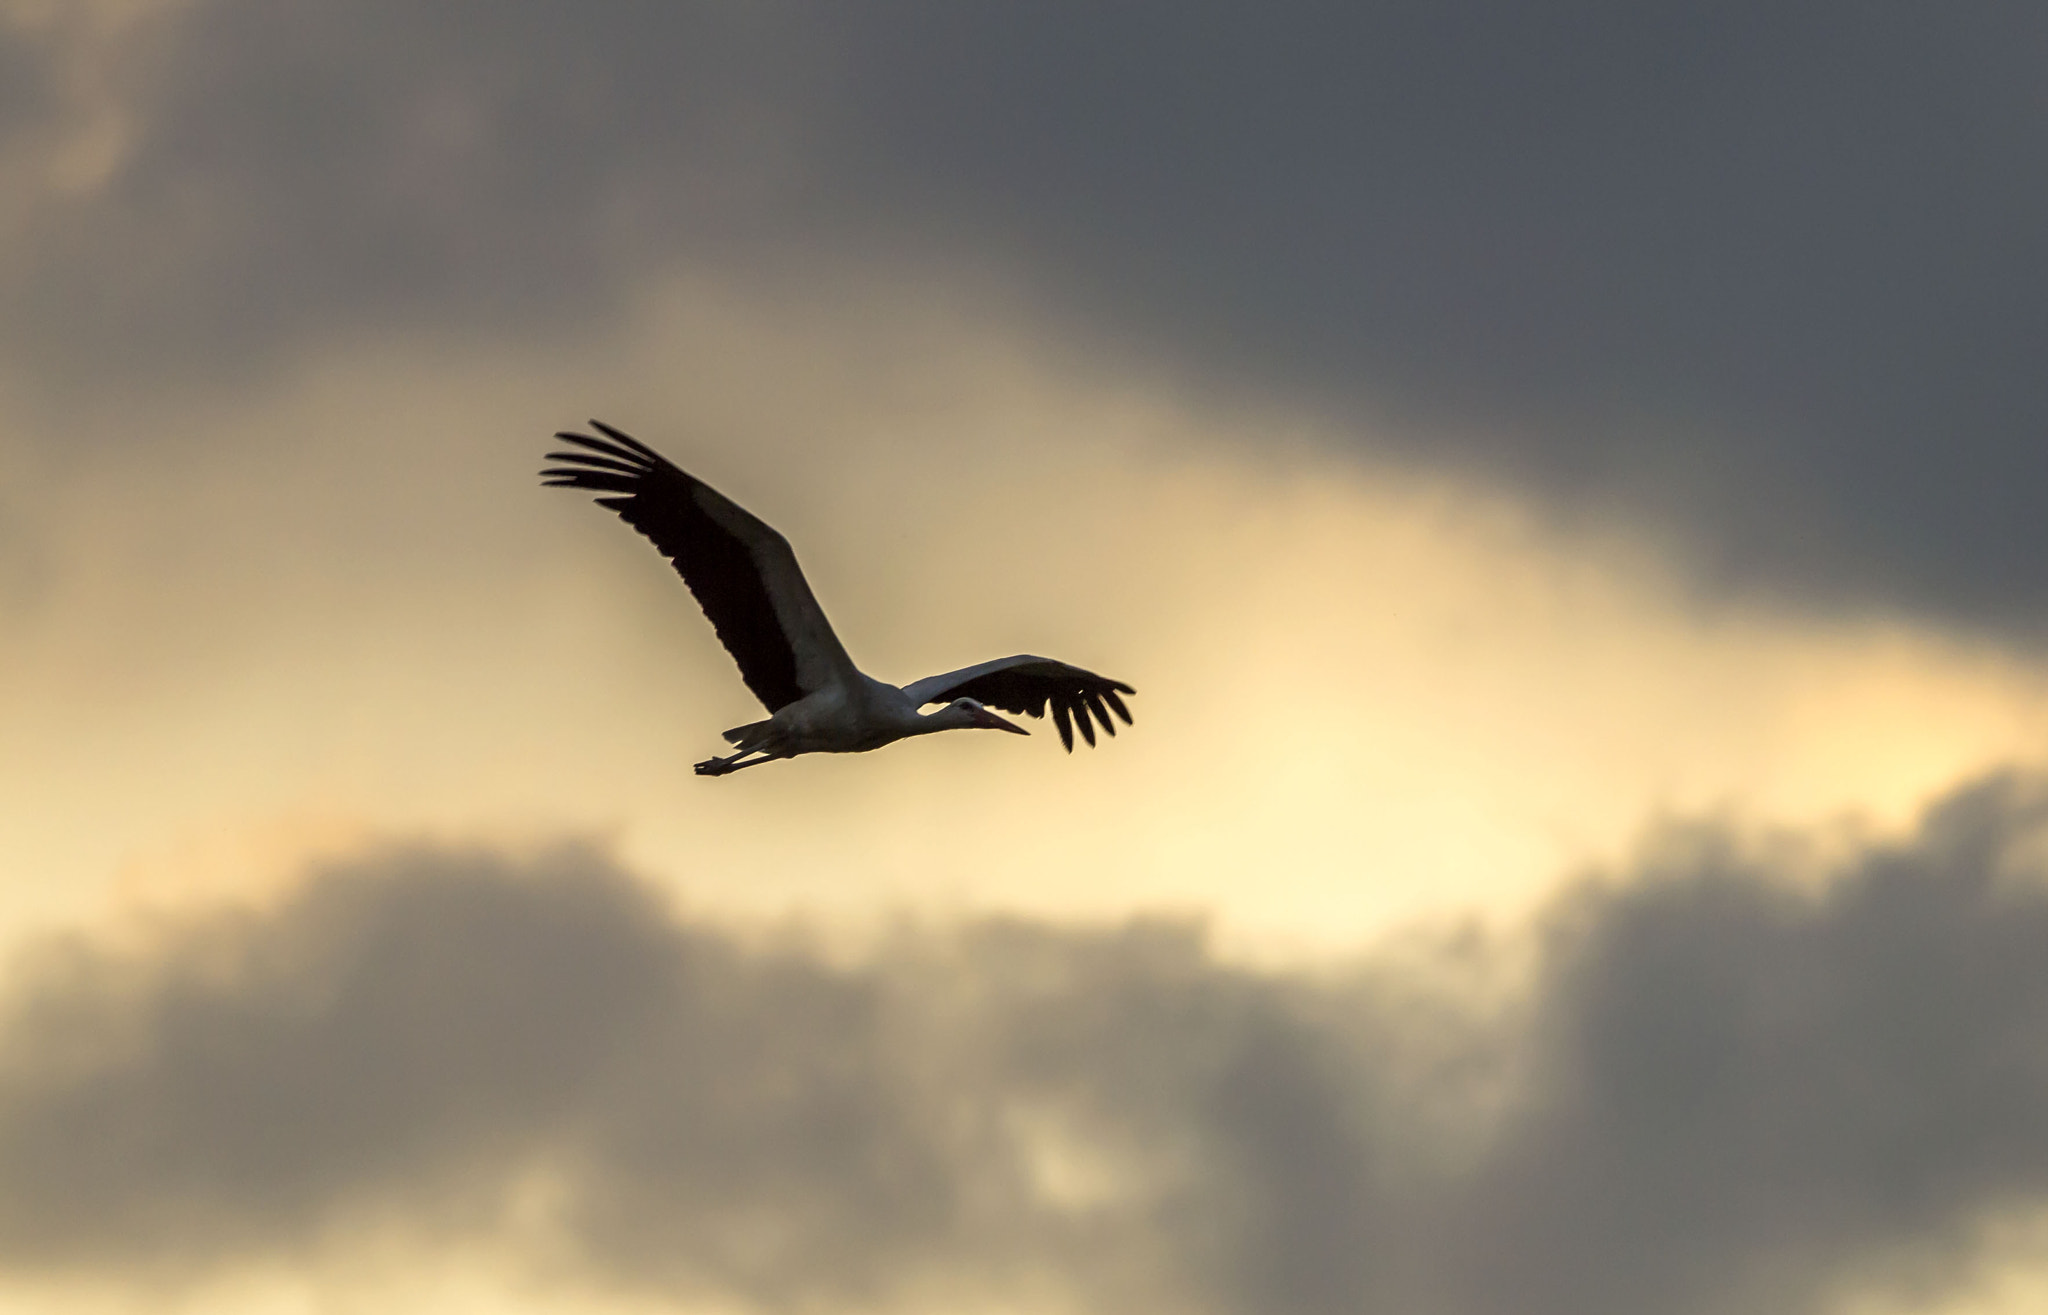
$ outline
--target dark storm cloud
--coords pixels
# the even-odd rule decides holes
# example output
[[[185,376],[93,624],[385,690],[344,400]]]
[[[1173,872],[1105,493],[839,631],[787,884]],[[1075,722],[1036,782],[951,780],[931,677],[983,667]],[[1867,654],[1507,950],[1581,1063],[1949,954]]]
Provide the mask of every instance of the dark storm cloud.
[[[49,207],[10,263],[11,350],[49,376],[65,367],[195,370],[262,361],[306,336],[425,323],[536,332],[601,312],[662,256],[765,262],[823,254],[962,257],[1012,269],[1050,299],[1231,385],[1311,390],[1334,407],[1397,415],[1424,456],[1507,474],[1574,508],[1617,506],[1676,526],[1712,577],[1813,598],[1904,603],[2027,630],[2048,606],[2048,538],[2037,495],[2048,473],[2048,100],[2040,89],[2048,20],[2031,5],[1507,3],[992,5],[333,5],[215,0],[137,29],[115,79],[143,132],[105,194]]]
[[[1979,1224],[2048,1201],[2048,791],[2005,777],[1957,794],[1907,842],[1849,857],[1822,891],[1795,888],[1773,864],[1712,831],[1669,837],[1628,880],[1580,889],[1555,910],[1529,998],[1503,1013],[1474,1010],[1455,984],[1493,951],[1464,943],[1324,974],[1256,972],[1218,962],[1191,927],[1144,923],[1095,932],[1009,922],[899,933],[858,963],[672,916],[646,890],[588,851],[517,865],[482,854],[402,851],[320,873],[278,908],[197,925],[144,955],[54,943],[22,959],[0,1048],[0,1259],[18,1271],[179,1272],[332,1244],[362,1218],[490,1236],[536,1174],[585,1275],[610,1286],[725,1296],[759,1308],[886,1303],[912,1292],[1064,1295],[1091,1309],[1163,1306],[1265,1315],[1370,1310],[1516,1315],[1818,1310],[1844,1275],[1907,1256],[1922,1283],[1966,1273]]]
[[[1711,834],[1677,839],[1635,889],[1587,899],[1570,917],[1539,1008],[1544,1101],[1526,1110],[1469,1186],[1475,1282],[1501,1310],[1804,1309],[1832,1265],[1878,1246],[1916,1244],[1926,1264],[1955,1259],[1977,1212],[2036,1204],[2048,1183],[2048,904],[2038,846],[2048,808],[2040,783],[2004,778],[1962,792],[1936,809],[1911,844],[1865,853],[1820,900],[1796,894]]]
[[[0,154],[24,149],[25,139],[38,130],[49,128],[61,113],[61,97],[57,82],[57,67],[47,41],[30,39],[26,34],[10,32],[0,26]]]
[[[1003,233],[1112,320],[1176,339],[1212,367],[1313,384],[1419,418],[1437,442],[1460,424],[1489,432],[1448,455],[1514,471],[1573,501],[1625,498],[1694,522],[1723,569],[1752,585],[1787,572],[1798,586],[1846,585],[1963,610],[2011,608],[2033,622],[2048,604],[2048,542],[2038,498],[2048,466],[2048,212],[2048,102],[2035,71],[2048,53],[2048,23],[2036,7],[1824,3],[1636,6],[1575,0],[1561,4],[1072,7],[992,18],[938,5],[864,49],[860,165],[975,231]]]
[[[108,186],[85,197],[52,196],[11,256],[10,350],[43,374],[95,385],[250,370],[334,334],[454,325],[534,333],[606,306],[651,256],[716,237],[774,172],[779,123],[794,111],[773,72],[799,59],[803,42],[779,26],[775,7],[706,3],[646,6],[239,3],[184,6],[104,38],[91,54],[136,137]]]

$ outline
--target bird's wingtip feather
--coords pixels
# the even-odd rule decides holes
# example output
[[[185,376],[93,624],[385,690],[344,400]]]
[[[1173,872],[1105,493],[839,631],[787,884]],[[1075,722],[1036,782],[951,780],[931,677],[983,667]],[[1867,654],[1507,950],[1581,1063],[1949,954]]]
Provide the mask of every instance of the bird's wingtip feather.
[[[592,418],[590,422],[592,426],[609,438],[652,462],[659,463],[665,461],[658,454],[635,438],[621,430],[602,421]]]
[[[1073,732],[1067,708],[1056,700],[1051,703],[1052,717],[1064,747],[1070,754],[1073,749]]]

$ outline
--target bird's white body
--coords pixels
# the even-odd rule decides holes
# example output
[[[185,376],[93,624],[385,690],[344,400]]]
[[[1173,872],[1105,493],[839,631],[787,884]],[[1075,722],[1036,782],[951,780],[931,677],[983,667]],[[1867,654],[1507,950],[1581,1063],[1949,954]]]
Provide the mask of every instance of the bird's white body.
[[[983,705],[1043,717],[1049,708],[1069,752],[1075,726],[1093,746],[1095,721],[1114,736],[1110,711],[1132,720],[1118,693],[1132,694],[1131,687],[1067,664],[1029,655],[998,659],[897,687],[869,677],[854,665],[815,598],[786,539],[757,518],[620,431],[593,421],[604,438],[558,433],[585,451],[549,454],[559,465],[542,472],[550,484],[610,493],[600,500],[655,543],[685,579],[751,688],[772,713],[769,718],[724,732],[735,753],[696,764],[699,774],[720,775],[760,763],[807,753],[856,753],[939,730],[981,728],[1029,734]],[[929,715],[919,710],[932,702],[945,704]]]
[[[860,673],[857,682],[836,682],[778,710],[768,721],[778,735],[796,752],[863,752],[920,732],[926,719],[899,689]]]
[[[856,682],[836,682],[778,710],[768,719],[725,732],[741,755],[755,751],[778,757],[807,753],[851,753],[871,751],[904,738],[945,730],[979,727],[1026,731],[993,715],[971,700],[961,700],[924,714],[901,689],[857,672]]]

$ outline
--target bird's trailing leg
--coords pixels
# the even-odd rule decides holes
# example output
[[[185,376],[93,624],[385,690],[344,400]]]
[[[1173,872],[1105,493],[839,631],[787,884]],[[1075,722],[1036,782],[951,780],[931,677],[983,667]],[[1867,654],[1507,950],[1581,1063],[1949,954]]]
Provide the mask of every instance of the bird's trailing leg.
[[[723,758],[713,758],[696,763],[694,767],[696,774],[712,776],[728,774],[746,768],[794,755],[773,753],[763,750],[743,750]],[[759,753],[750,761],[741,761]]]

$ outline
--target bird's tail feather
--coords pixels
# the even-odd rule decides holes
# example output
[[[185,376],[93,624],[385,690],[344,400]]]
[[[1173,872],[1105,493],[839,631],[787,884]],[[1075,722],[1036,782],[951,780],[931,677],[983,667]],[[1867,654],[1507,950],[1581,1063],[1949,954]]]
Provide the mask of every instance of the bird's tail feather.
[[[732,728],[723,732],[723,736],[729,743],[738,746],[752,740],[757,740],[764,736],[774,727],[772,718]]]

